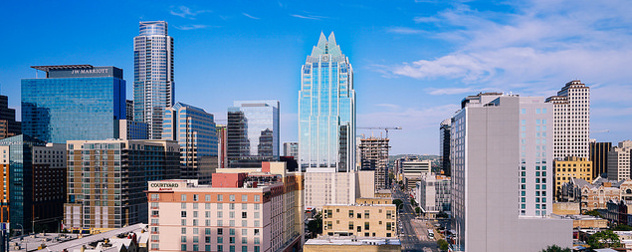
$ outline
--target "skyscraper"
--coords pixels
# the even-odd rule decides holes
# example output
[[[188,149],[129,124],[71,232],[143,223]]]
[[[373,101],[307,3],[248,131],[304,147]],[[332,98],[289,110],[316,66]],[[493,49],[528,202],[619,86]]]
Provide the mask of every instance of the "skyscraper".
[[[21,123],[15,120],[16,116],[15,113],[15,109],[9,108],[8,105],[8,97],[0,94],[0,139],[17,135],[21,134]]]
[[[351,204],[355,202],[356,192],[356,118],[355,95],[352,66],[337,44],[333,31],[327,39],[321,31],[318,43],[312,50],[301,70],[301,87],[299,93],[299,168],[306,172],[305,177],[305,205],[321,208],[326,204]]]
[[[553,141],[553,158],[561,160],[568,156],[589,158],[590,109],[590,88],[579,80],[574,80],[569,82],[554,96],[547,98],[546,102],[552,103],[554,108]]]
[[[623,180],[632,178],[632,171],[631,167],[632,161],[631,157],[632,155],[632,141],[628,140],[619,142],[617,146],[612,147],[608,153],[607,168],[608,179],[613,180]]]
[[[228,108],[227,143],[227,152],[228,166],[233,168],[240,167],[260,167],[262,161],[273,161],[279,159],[279,101],[235,101],[233,107]]]
[[[570,247],[572,243],[571,235],[572,229],[572,220],[553,219],[549,217],[552,210],[552,170],[551,127],[544,127],[551,124],[552,114],[552,105],[545,103],[542,97],[522,97],[492,93],[467,97],[462,104],[462,109],[453,116],[451,131],[451,153],[453,196],[452,210],[453,216],[452,229],[458,233],[455,247],[457,251],[537,251],[554,244],[563,247]]]
[[[126,83],[123,79],[123,71],[115,67],[94,67],[90,65],[59,65],[55,66],[33,66],[32,68],[46,72],[46,78],[22,79],[22,133],[49,143],[64,143],[68,140],[84,139],[91,140],[113,138],[118,137],[118,120],[126,119],[125,87]]]
[[[450,141],[451,123],[451,119],[449,118],[440,123],[440,129],[440,161],[439,159],[441,169],[446,176],[451,176],[450,152]]]
[[[167,22],[163,21],[153,21],[149,22],[140,22],[140,35],[134,38],[134,120],[144,122],[148,124],[149,135],[150,139],[160,139],[162,134],[162,124],[164,109],[170,107],[174,104],[175,89],[174,76],[174,59],[173,38],[168,35]]]
[[[593,169],[592,180],[597,178],[603,174],[607,173],[608,153],[612,146],[612,142],[597,142],[594,138],[590,142],[590,148],[589,146],[590,154],[590,160],[593,164],[592,165]]]
[[[217,159],[218,154],[216,128],[213,115],[199,108],[179,102],[172,107],[165,109],[164,116],[162,138],[165,140],[170,140],[177,141],[180,147],[180,166],[181,170],[179,179],[196,179],[202,184],[211,184],[211,174],[215,172],[218,164]]]
[[[299,92],[299,164],[302,169],[323,171],[328,169],[333,171],[346,172],[355,170],[355,145],[356,118],[355,93],[353,79],[353,69],[348,59],[341,51],[332,31],[328,38],[321,32],[318,44],[312,49],[312,53],[307,58],[301,72],[301,88]]]

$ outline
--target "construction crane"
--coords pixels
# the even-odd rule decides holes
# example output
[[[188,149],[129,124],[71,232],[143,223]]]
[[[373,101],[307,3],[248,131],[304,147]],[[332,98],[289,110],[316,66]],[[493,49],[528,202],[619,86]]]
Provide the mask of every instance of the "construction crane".
[[[389,130],[402,130],[402,127],[396,126],[398,127],[357,127],[357,129],[372,129],[370,130],[376,129],[380,129],[385,131],[385,138],[388,138],[388,134]]]

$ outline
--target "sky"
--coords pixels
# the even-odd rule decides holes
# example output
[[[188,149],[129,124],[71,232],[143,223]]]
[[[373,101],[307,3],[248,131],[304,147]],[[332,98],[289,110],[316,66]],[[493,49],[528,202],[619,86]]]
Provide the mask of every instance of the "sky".
[[[20,110],[20,79],[34,78],[37,72],[29,66],[46,65],[85,64],[122,67],[127,85],[127,99],[132,99],[133,73],[133,38],[138,35],[138,22],[163,20],[169,23],[169,35],[174,38],[176,100],[200,107],[214,114],[217,123],[225,123],[227,109],[236,100],[279,100],[281,104],[281,142],[297,141],[297,106],[301,67],[322,32],[335,34],[336,40],[354,68],[358,127],[402,127],[401,131],[390,131],[391,154],[439,154],[439,123],[454,114],[465,96],[488,91],[509,92],[523,96],[553,96],[569,81],[579,79],[591,88],[591,137],[601,141],[617,142],[632,138],[632,37],[632,2],[625,0],[597,1],[536,0],[516,1],[443,1],[439,0],[393,1],[283,1],[9,1],[1,3],[0,20],[4,27],[0,41],[0,94],[9,96],[9,106]],[[358,134],[380,136],[384,131],[358,129]]]

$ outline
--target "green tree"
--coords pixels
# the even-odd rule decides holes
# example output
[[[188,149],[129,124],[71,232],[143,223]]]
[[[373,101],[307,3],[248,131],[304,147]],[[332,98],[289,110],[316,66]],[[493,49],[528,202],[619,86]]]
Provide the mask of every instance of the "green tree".
[[[396,200],[393,200],[392,204],[395,204],[398,208],[401,207],[402,203],[403,205],[403,201],[399,199],[394,199]]]
[[[590,244],[591,249],[606,248],[612,248],[621,247],[620,239],[619,238],[617,234],[616,234],[611,230],[604,230],[606,231],[601,231],[594,234],[589,237],[587,242],[589,246]]]
[[[446,241],[442,239],[441,239],[437,241],[438,246],[441,251],[447,251],[449,247],[449,243]]]
[[[420,207],[416,207],[415,210],[415,211],[417,214],[418,216],[421,212],[421,208]]]
[[[592,211],[588,211],[583,214],[588,215],[589,215],[602,218],[604,217],[596,210],[590,210]]]
[[[412,206],[416,206],[417,205],[416,201],[412,198],[411,197],[410,202]]]
[[[632,231],[632,227],[628,225],[624,224],[620,224],[612,228],[613,231]]]
[[[316,237],[317,234],[321,234],[322,232],[322,215],[319,213],[315,215],[313,220],[310,220],[307,225],[308,230],[309,230],[312,235],[312,237]]]
[[[571,252],[573,251],[569,248],[566,248],[562,249],[562,248],[556,245],[551,245],[553,246],[549,246],[545,249],[541,250],[541,252]]]

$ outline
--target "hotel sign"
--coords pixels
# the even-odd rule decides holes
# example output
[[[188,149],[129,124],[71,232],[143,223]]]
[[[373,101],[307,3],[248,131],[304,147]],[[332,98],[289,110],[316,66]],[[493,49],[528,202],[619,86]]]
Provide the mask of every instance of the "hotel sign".
[[[48,77],[51,78],[85,78],[106,77],[110,77],[123,78],[122,70],[118,68],[114,67],[94,67],[92,68],[82,68],[60,69],[50,69]]]
[[[180,184],[179,183],[171,182],[153,182],[149,184],[149,188],[152,189],[161,191],[166,190],[173,190],[173,188],[178,188]]]

